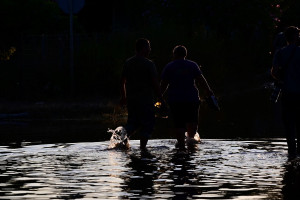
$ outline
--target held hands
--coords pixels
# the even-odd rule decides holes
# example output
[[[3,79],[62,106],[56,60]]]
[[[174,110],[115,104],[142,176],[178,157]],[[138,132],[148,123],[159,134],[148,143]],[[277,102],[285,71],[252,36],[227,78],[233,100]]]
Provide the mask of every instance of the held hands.
[[[154,104],[157,114],[158,117],[164,118],[168,118],[169,109],[167,104],[163,98],[161,97],[162,98],[158,98],[157,102]]]

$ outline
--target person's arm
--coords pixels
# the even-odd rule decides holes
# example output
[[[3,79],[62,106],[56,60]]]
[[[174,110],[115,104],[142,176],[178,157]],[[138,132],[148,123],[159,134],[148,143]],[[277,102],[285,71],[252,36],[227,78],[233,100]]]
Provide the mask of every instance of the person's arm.
[[[273,66],[272,65],[271,71],[271,75],[274,79],[279,80],[280,80],[280,76],[279,73],[280,75],[280,70],[279,66],[275,66],[277,65]]]
[[[168,88],[169,84],[169,79],[168,75],[170,74],[168,70],[169,69],[168,66],[167,64],[163,70],[161,75],[160,88],[162,95],[163,97],[165,93]]]
[[[209,96],[214,95],[214,94],[207,81],[203,75],[204,74],[200,74],[200,75],[196,77],[196,80],[199,86],[204,89],[207,96]]]
[[[160,102],[162,101],[162,94],[161,89],[160,87],[158,78],[156,76],[152,78],[152,83],[154,90],[155,94]]]
[[[161,102],[162,100],[162,95],[159,83],[158,73],[156,67],[154,63],[153,62],[149,72],[151,77],[151,82],[154,93],[157,98],[157,101]]]
[[[271,76],[276,80],[280,80],[280,69],[281,69],[279,65],[279,58],[281,50],[280,50],[276,52],[274,56],[272,65],[271,69],[270,73],[271,71]]]
[[[165,93],[167,89],[169,84],[166,80],[162,79],[160,83],[160,86],[161,90],[163,96],[164,94]]]

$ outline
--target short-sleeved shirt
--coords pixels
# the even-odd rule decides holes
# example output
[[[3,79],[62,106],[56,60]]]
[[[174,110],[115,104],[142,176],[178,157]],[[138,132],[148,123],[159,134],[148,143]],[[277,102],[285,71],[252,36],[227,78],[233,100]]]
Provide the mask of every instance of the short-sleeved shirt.
[[[287,92],[293,93],[300,94],[300,47],[299,47],[295,45],[289,45],[279,50],[275,55],[273,61],[273,65],[274,67],[278,67],[278,66],[282,67],[284,72],[283,81],[283,90]],[[292,52],[293,54],[291,59],[291,56]]]
[[[194,62],[189,60],[183,59],[179,59],[171,62],[166,65],[162,72],[161,79],[166,81],[169,83],[168,90],[168,100],[170,103],[181,102],[199,102],[200,98],[199,97],[199,92],[196,86],[195,81],[196,77],[200,76],[202,73],[198,65]]]
[[[157,78],[157,72],[155,64],[150,60],[144,57],[138,56],[134,56],[128,59],[127,59],[124,65],[123,69],[122,76],[126,78],[126,91],[127,101],[132,103],[136,102],[143,103],[154,103],[154,93],[153,86],[152,82],[153,78]]]

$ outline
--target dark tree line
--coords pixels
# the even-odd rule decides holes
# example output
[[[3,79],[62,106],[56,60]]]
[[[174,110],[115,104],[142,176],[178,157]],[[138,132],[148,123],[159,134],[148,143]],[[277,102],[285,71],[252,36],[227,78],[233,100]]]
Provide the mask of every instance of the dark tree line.
[[[105,90],[101,84],[109,85],[114,89],[116,84],[112,81],[118,78],[124,59],[134,53],[134,42],[137,37],[146,37],[151,40],[153,48],[151,56],[160,71],[171,58],[171,50],[175,45],[180,43],[186,45],[189,51],[189,58],[198,61],[210,78],[215,80],[215,86],[221,88],[219,93],[224,93],[238,82],[243,85],[243,81],[268,70],[271,58],[268,53],[272,48],[272,41],[276,33],[288,25],[299,25],[299,2],[294,0],[253,0],[249,1],[235,0],[190,0],[186,1],[178,0],[129,0],[125,1],[117,0],[104,2],[97,0],[86,0],[84,8],[74,16],[74,29],[77,36],[75,65],[77,86],[78,91],[90,91],[94,94]],[[60,56],[52,56],[51,60],[57,59],[60,64],[68,68],[68,48],[69,16],[60,10],[55,0],[4,0],[0,1],[1,27],[0,39],[1,67],[4,72],[10,66],[19,66],[24,64],[25,44],[27,50],[31,46],[28,37],[36,36],[36,41],[32,43],[37,60],[43,60],[45,55],[37,48],[51,48],[47,51],[60,52]],[[57,49],[50,47],[52,42],[44,47],[46,43],[40,39],[44,35],[64,41],[64,45],[56,45]],[[55,65],[54,62],[45,62],[41,64],[37,61],[41,65]],[[48,74],[52,80],[57,78],[55,74]],[[63,79],[55,83],[59,85],[64,83]],[[5,76],[16,76],[7,72]],[[38,76],[30,75],[38,80]],[[65,77],[69,76],[66,71]],[[56,37],[52,35],[61,35]]]
[[[220,101],[221,109],[216,123],[215,114],[202,107],[201,112],[205,112],[205,118],[201,119],[203,124],[212,131],[214,127],[223,129],[220,133],[239,131],[246,127],[244,135],[252,131],[258,134],[270,131],[269,127],[272,116],[272,106],[268,100],[271,91],[264,88],[264,84],[270,80],[269,73],[272,57],[271,53],[273,41],[277,33],[290,25],[299,26],[299,16],[300,0],[189,0],[114,0],[105,2],[98,0],[86,0],[83,8],[78,14],[74,15],[74,52],[75,96],[70,96],[69,49],[69,16],[60,10],[55,0],[0,0],[0,22],[1,26],[0,39],[0,100],[33,101],[44,101],[70,98],[75,99],[97,98],[99,101],[118,98],[119,92],[118,88],[120,75],[125,59],[134,54],[134,42],[139,37],[145,37],[151,40],[152,51],[150,57],[155,63],[159,72],[172,58],[171,51],[175,45],[182,44],[188,48],[188,59],[194,60],[200,65]]]

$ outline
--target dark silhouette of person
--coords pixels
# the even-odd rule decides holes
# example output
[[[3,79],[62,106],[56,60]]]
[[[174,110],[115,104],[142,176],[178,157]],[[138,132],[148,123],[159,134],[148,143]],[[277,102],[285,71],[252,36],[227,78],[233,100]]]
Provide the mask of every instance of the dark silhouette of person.
[[[281,82],[282,88],[282,116],[283,122],[285,129],[288,148],[288,154],[290,158],[294,158],[296,156],[300,154],[300,113],[300,47],[298,46],[300,29],[294,26],[290,26],[285,30],[284,34],[288,45],[282,48],[276,52],[273,59],[273,63],[271,71],[272,76],[277,80]],[[297,143],[295,142],[297,137]]]
[[[280,83],[278,80],[274,79],[272,75],[271,74],[271,70],[272,66],[271,66],[267,74],[267,79],[271,84],[272,92],[270,96],[270,99],[272,103],[273,115],[274,122],[272,124],[272,129],[277,131],[279,130],[283,130],[283,126],[281,114],[281,103],[276,102],[280,101],[281,91]],[[274,57],[275,53],[279,50],[287,45],[287,42],[284,33],[283,29],[282,28],[275,36],[273,42],[272,49],[270,53],[274,60]]]
[[[213,95],[213,91],[211,89],[197,63],[193,61],[186,59],[187,53],[187,48],[181,45],[177,45],[173,50],[173,61],[169,62],[164,68],[161,75],[161,90],[163,94],[168,90],[167,101],[170,108],[170,112],[173,119],[174,125],[177,142],[176,146],[180,149],[185,149],[185,132],[187,132],[187,138],[193,138],[197,132],[198,126],[198,120],[200,101],[198,88],[197,84],[205,89],[207,95]]]
[[[282,193],[283,197],[282,199],[287,200],[299,199],[300,195],[300,189],[299,191],[300,185],[300,170],[299,161],[293,160],[292,162],[288,161],[285,165],[285,171],[283,175],[282,185],[283,185],[282,189]]]
[[[162,99],[158,78],[158,75],[155,64],[147,58],[151,50],[149,39],[141,38],[136,40],[136,54],[128,59],[126,61],[123,68],[121,82],[121,98],[120,103],[122,106],[127,105],[128,117],[126,125],[124,127],[126,130],[129,137],[135,132],[139,129],[140,135],[140,148],[143,152],[147,152],[146,146],[149,138],[154,129],[155,119],[155,115],[154,108],[155,98]]]

